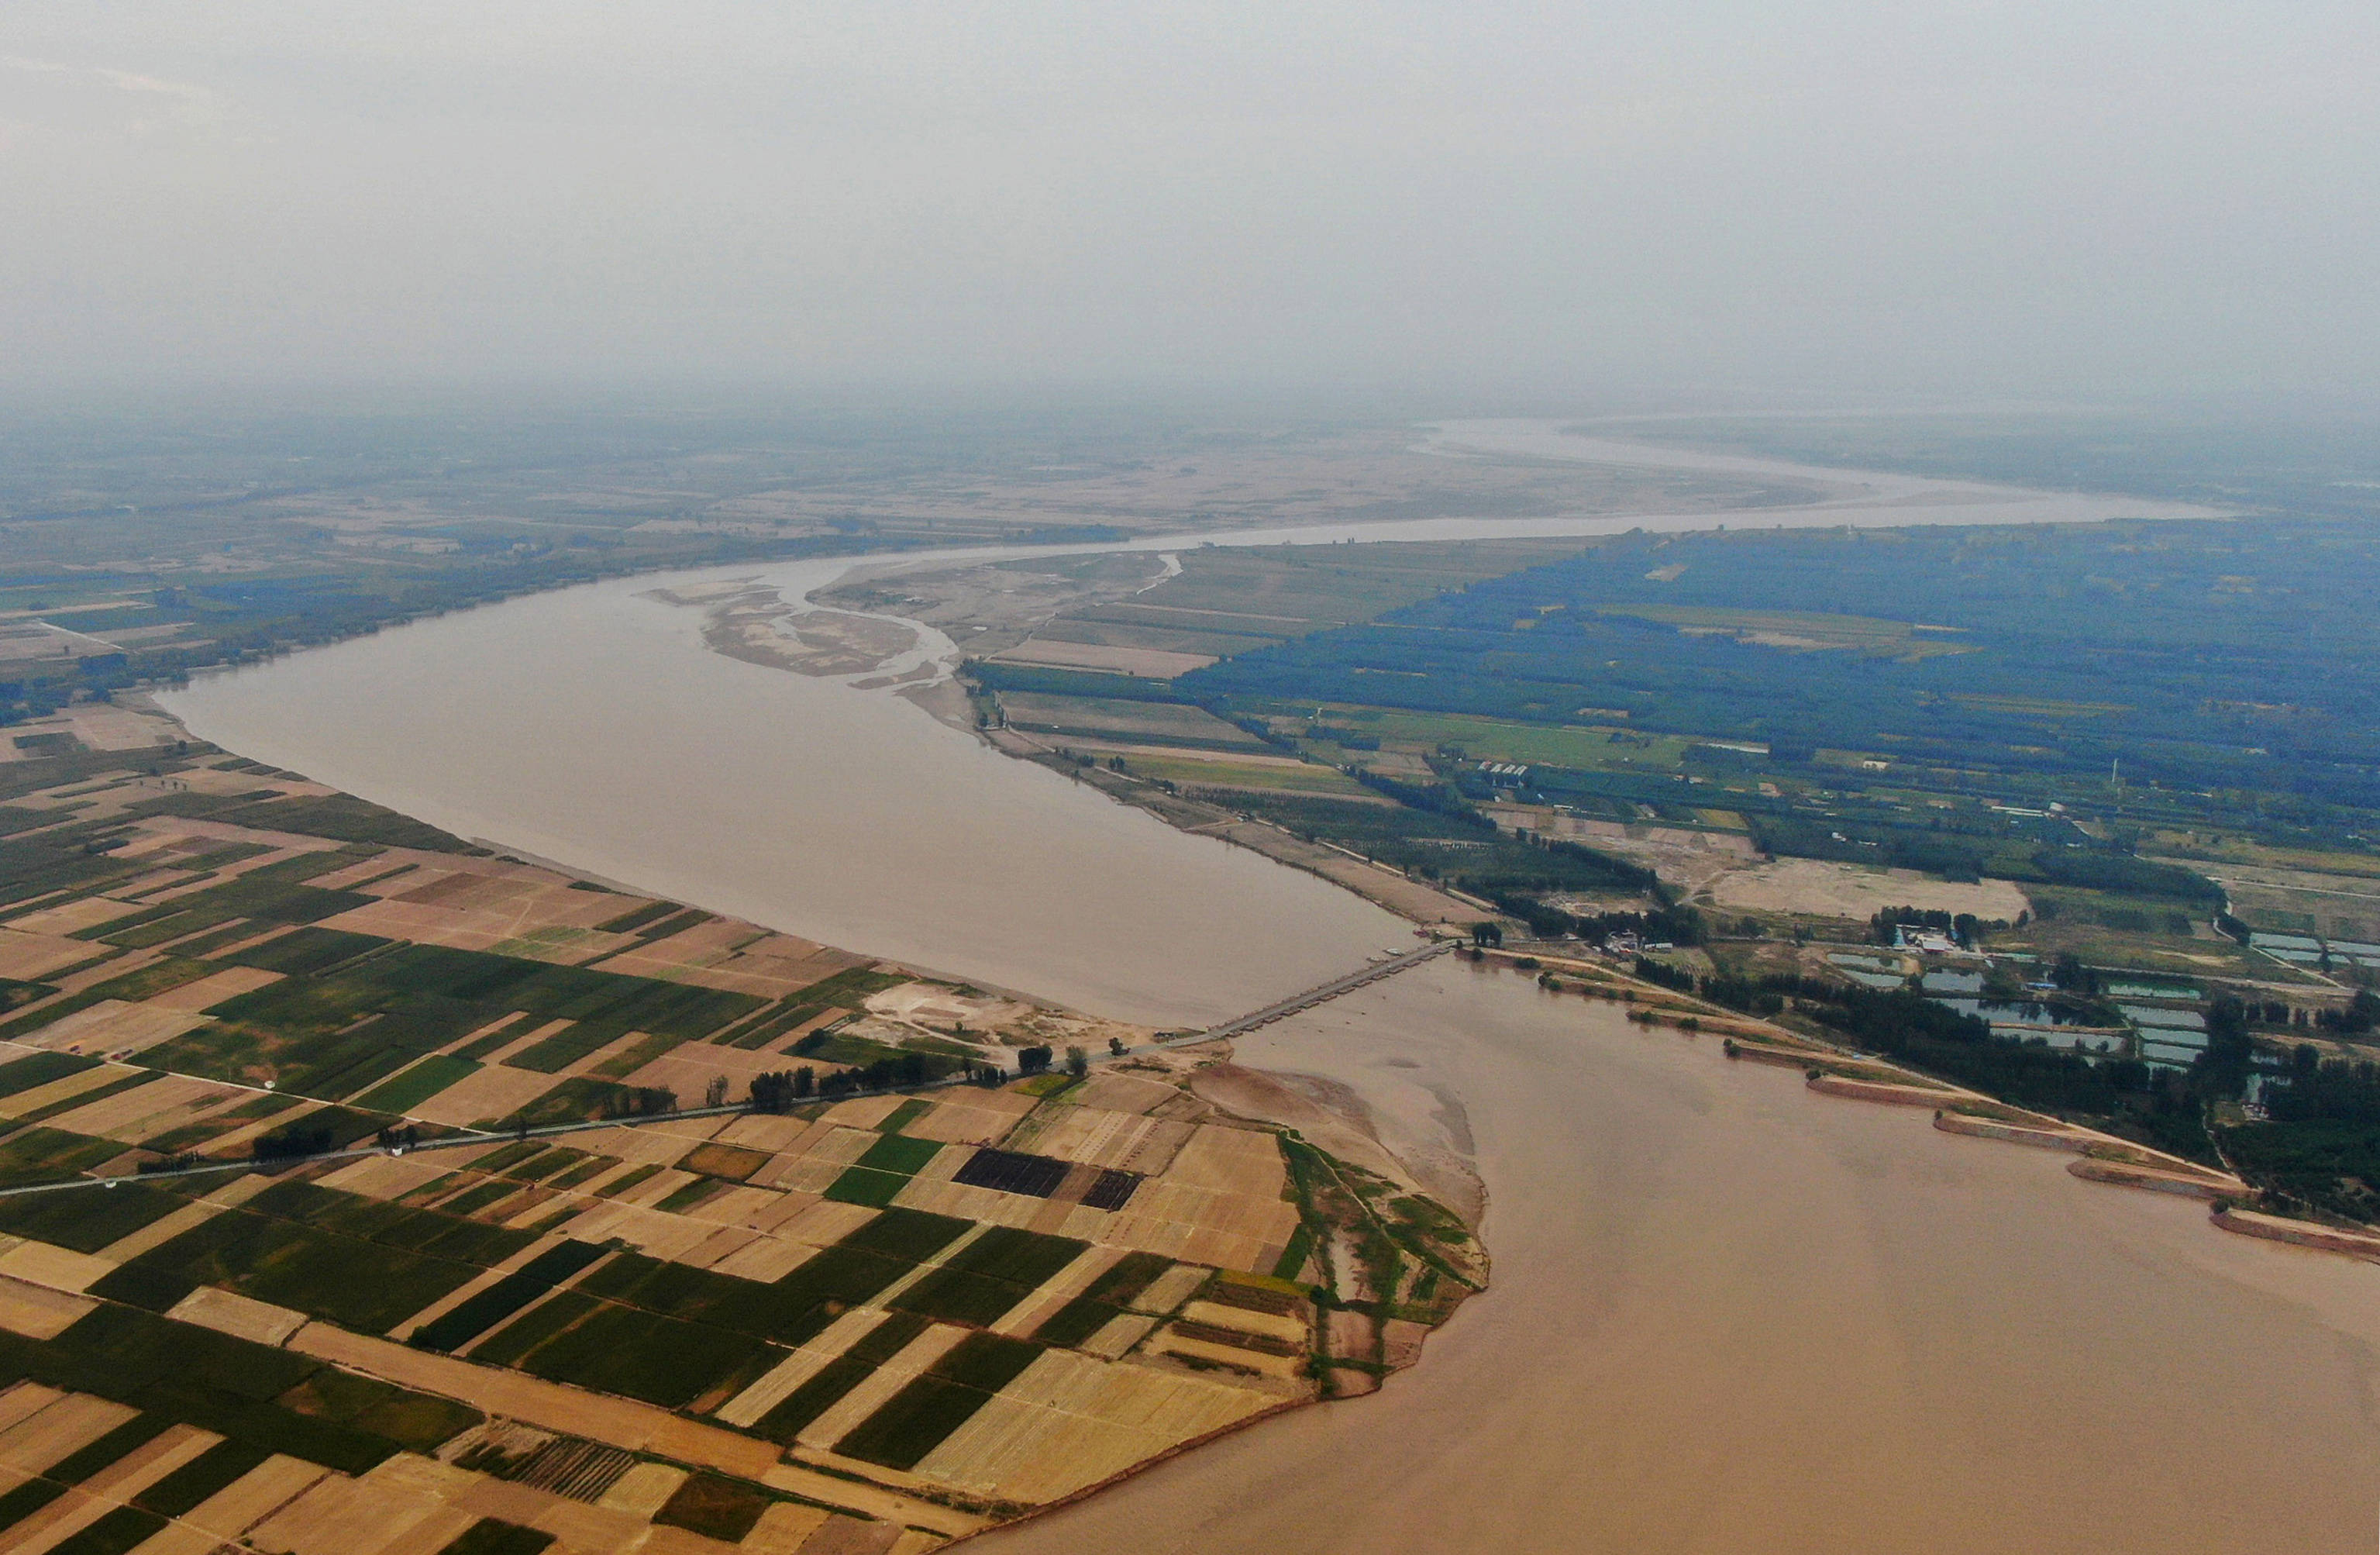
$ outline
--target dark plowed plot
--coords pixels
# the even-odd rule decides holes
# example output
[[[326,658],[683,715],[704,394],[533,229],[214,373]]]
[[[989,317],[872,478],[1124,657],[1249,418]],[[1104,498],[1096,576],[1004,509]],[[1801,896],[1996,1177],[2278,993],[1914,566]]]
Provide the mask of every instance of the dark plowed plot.
[[[1212,1281],[1200,1294],[1201,1298],[1216,1304],[1279,1316],[1299,1313],[1305,1303],[1298,1294],[1240,1283],[1236,1282],[1219,1278]]]
[[[584,1502],[596,1502],[637,1461],[633,1453],[607,1444],[567,1439],[550,1444],[525,1462],[518,1470],[503,1476]]]
[[[1055,1193],[1072,1168],[1066,1161],[986,1147],[978,1149],[954,1175],[956,1183],[1046,1198]]]
[[[599,1500],[637,1461],[633,1453],[611,1445],[565,1435],[521,1452],[508,1452],[501,1445],[482,1443],[458,1455],[455,1466],[591,1503]]]
[[[1193,1321],[1177,1320],[1171,1325],[1172,1331],[1182,1337],[1265,1354],[1286,1356],[1303,1354],[1305,1347],[1295,1342],[1268,1335],[1252,1334],[1243,1330]]]
[[[1141,1174],[1119,1169],[1103,1169],[1082,1200],[1086,1206],[1103,1210],[1120,1210],[1127,1205],[1143,1178]]]

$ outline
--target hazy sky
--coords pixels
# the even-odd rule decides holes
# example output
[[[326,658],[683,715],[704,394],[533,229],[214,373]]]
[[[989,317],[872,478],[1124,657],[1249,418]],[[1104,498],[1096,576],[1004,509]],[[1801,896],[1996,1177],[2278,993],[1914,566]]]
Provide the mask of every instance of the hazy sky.
[[[2365,0],[1645,3],[1567,5],[763,4],[759,0],[341,4],[11,0],[0,6],[0,387],[47,378],[626,376],[980,382],[1132,380],[1549,389],[1917,390],[2023,395],[2186,390],[2380,393],[2380,5]]]

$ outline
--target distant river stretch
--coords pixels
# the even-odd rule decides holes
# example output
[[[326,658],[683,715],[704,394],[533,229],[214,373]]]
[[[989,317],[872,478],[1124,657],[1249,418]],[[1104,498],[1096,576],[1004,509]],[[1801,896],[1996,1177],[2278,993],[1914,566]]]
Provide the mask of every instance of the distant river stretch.
[[[1248,1061],[1343,1081],[1375,1109],[1392,1142],[1476,1155],[1498,1281],[1381,1396],[1299,1413],[1196,1452],[1068,1512],[984,1541],[986,1551],[1737,1551],[2347,1552],[2374,1548],[2380,1270],[2216,1233],[2198,1207],[2074,1182],[2046,1154],[1933,1135],[1923,1117],[1806,1095],[1788,1072],[1742,1070],[1679,1036],[1643,1034],[1597,1007],[1441,962],[1243,1039]],[[523,599],[206,678],[164,700],[201,736],[477,838],[800,935],[1158,1026],[1196,1025],[1254,1007],[1413,942],[1406,925],[1313,878],[1161,824],[1049,771],[1000,756],[892,697],[727,660],[703,649],[695,614],[640,599],[644,578]],[[2167,505],[1888,479],[1855,501],[1732,514],[1378,525],[1218,537],[1230,543],[1506,537],[1710,525],[1963,522],[2176,514]],[[1533,424],[1460,423],[1439,438],[1508,452],[1576,451]],[[720,570],[802,593],[843,574],[840,561]]]

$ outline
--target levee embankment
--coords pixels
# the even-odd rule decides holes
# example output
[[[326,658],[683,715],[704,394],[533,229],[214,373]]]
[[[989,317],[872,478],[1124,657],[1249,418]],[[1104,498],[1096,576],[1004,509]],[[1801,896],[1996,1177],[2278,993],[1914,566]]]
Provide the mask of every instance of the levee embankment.
[[[2080,1154],[2089,1149],[2098,1137],[2080,1131],[2032,1127],[1944,1111],[1937,1114],[1933,1126],[1944,1132],[2004,1141],[2035,1148]]]
[[[2256,1212],[2225,1208],[2216,1209],[2211,1219],[2222,1229],[2246,1235],[2380,1261],[2380,1236],[2354,1233]]]
[[[2125,1162],[2086,1158],[2069,1164],[2068,1172],[2081,1179],[2211,1200],[2249,1193],[2246,1184],[2235,1179],[2192,1171],[2168,1171]]]

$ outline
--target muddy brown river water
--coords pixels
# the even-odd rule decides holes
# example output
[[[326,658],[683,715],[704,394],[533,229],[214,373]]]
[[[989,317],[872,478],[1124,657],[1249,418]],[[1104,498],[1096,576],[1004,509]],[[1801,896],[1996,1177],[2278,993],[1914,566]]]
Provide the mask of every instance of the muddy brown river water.
[[[1791,1072],[1729,1064],[1706,1043],[1629,1027],[1609,1007],[1544,994],[1524,978],[1439,961],[1243,1039],[1243,1061],[1342,1081],[1370,1105],[1392,1145],[1471,1164],[1486,1185],[1496,1280],[1382,1395],[1280,1417],[978,1547],[997,1552],[1551,1551],[2359,1553],[2373,1549],[2380,1458],[2380,1268],[2217,1233],[2196,1205],[2076,1182],[2047,1154],[1933,1133],[1923,1115],[1809,1095]],[[638,598],[648,579],[516,601],[204,680],[165,700],[201,735],[478,838],[807,936],[1155,1025],[1198,1024],[1257,1006],[1413,942],[1405,925],[1316,880],[1159,823],[1047,771],[1002,758],[894,699],[709,654],[691,614]],[[838,577],[842,562],[752,568],[797,591]],[[1300,534],[1390,539],[1402,526]],[[1886,505],[1853,521],[1912,521]]]
[[[1459,1096],[1488,1189],[1495,1280],[1379,1397],[1307,1410],[1199,1451],[1039,1522],[981,1539],[984,1555],[1136,1551],[1609,1552],[2211,1555],[2370,1549],[2380,1467],[2374,1359],[2380,1351],[2380,1269],[2216,1233],[2200,1205],[2080,1183],[2055,1155],[1935,1133],[1925,1113],[1814,1096],[1791,1071],[1727,1062],[1711,1043],[1631,1027],[1612,1005],[1541,992],[1527,978],[1441,961],[1243,1039],[1243,1063],[1331,1075],[1371,1100],[1390,1140],[1426,1148],[1448,1143],[1440,1092]]]

